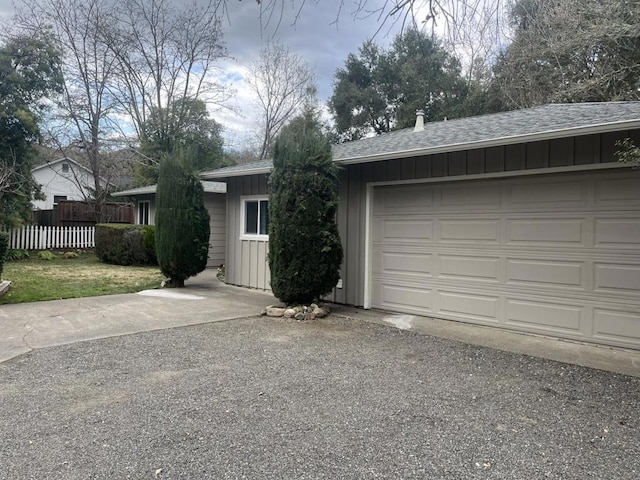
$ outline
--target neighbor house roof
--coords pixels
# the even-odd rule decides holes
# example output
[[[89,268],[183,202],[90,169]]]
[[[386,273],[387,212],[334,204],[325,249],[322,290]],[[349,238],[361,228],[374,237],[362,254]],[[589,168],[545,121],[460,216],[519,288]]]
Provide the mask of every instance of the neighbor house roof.
[[[76,161],[68,157],[63,157],[55,160],[48,160],[41,165],[32,168],[32,173],[42,170],[49,169],[55,165],[61,163],[68,163],[72,164],[76,167],[93,177],[93,172],[88,168]],[[109,182],[103,177],[99,177],[102,181],[110,185],[114,186],[113,182]]]
[[[148,186],[140,187],[136,188],[113,193],[112,196],[117,197],[133,196],[147,194],[156,194],[157,184]],[[205,181],[201,181],[203,188],[204,192],[211,193],[226,193],[226,183],[220,182]]]
[[[343,164],[363,163],[487,147],[622,130],[640,128],[640,102],[595,102],[593,103],[553,104],[531,108],[444,121],[426,123],[422,131],[416,131],[412,128],[394,131],[378,136],[333,146],[333,158],[335,162]],[[267,173],[273,168],[270,161],[245,164],[202,173],[202,177],[208,179]]]

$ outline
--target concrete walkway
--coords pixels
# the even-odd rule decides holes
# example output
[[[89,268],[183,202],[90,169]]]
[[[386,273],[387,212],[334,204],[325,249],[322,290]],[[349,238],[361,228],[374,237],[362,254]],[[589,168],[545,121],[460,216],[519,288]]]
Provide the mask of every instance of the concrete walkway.
[[[41,302],[0,306],[0,363],[33,349],[155,330],[258,316],[264,307],[278,302],[270,293],[223,284],[215,276],[215,270],[211,269],[187,281],[185,290],[152,290],[139,293]],[[591,345],[505,331],[498,329],[408,315],[396,315],[334,304],[332,311],[335,316],[356,319],[418,333],[485,347],[640,377],[640,351],[636,351]]]
[[[6,305],[0,305],[0,363],[34,349],[83,341],[132,334],[149,331],[257,316],[264,307],[278,301],[271,295],[262,291],[245,289],[224,284],[215,277],[216,270],[212,269],[188,280],[184,289],[149,290],[135,294],[125,294]]]

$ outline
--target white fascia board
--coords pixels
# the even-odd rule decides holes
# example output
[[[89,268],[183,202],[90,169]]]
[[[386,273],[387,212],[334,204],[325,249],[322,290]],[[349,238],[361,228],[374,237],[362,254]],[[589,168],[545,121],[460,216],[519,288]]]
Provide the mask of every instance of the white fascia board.
[[[603,133],[624,130],[630,130],[640,128],[640,120],[614,122],[584,127],[575,127],[567,129],[546,131],[532,134],[511,136],[473,142],[468,142],[416,149],[384,153],[365,156],[339,159],[335,162],[347,165],[365,163],[443,153],[516,144],[521,143],[556,139],[584,135]]]

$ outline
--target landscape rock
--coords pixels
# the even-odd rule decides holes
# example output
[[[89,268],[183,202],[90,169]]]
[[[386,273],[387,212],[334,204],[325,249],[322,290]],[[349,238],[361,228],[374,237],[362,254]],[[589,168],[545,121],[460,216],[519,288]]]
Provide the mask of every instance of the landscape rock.
[[[281,307],[269,306],[271,307],[267,307],[266,311],[266,315],[270,317],[283,317],[286,309]]]
[[[324,317],[329,313],[323,308],[321,308],[317,306],[313,309],[312,313],[316,318],[320,318]]]
[[[297,313],[295,309],[291,308],[289,308],[284,311],[284,317],[287,318],[293,318],[296,314]]]

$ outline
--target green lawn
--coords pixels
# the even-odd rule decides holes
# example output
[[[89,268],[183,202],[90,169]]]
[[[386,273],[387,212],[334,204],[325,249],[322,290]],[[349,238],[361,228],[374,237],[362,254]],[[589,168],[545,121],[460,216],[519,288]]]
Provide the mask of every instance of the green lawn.
[[[158,288],[164,278],[157,267],[138,267],[111,265],[100,262],[93,253],[83,253],[78,258],[64,259],[60,256],[52,260],[43,260],[36,258],[6,262],[2,279],[12,281],[12,287],[9,292],[0,298],[0,304],[18,303],[67,298],[73,298],[135,292],[152,288]]]

